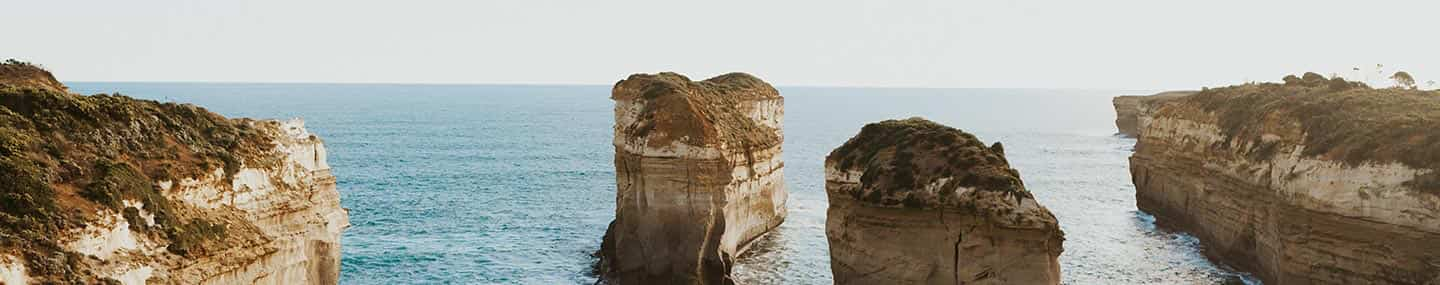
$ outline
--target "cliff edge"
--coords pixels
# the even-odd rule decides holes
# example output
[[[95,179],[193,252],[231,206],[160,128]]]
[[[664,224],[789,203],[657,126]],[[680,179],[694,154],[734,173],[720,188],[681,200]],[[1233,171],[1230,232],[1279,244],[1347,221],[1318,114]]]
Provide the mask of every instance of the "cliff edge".
[[[607,231],[599,255],[597,271],[606,282],[620,284],[729,284],[731,267],[751,242],[778,226],[785,218],[786,193],[783,181],[783,163],[781,159],[783,99],[773,87],[757,78],[744,73],[732,73],[701,81],[694,81],[675,73],[633,75],[615,85],[611,97],[615,102],[615,160],[617,180],[616,217]]]
[[[1190,232],[1203,242],[1206,256],[1254,274],[1268,284],[1440,284],[1440,207],[1440,131],[1440,96],[1437,92],[1399,89],[1373,89],[1359,83],[1309,74],[1303,77],[1288,77],[1285,83],[1262,83],[1207,89],[1189,97],[1176,100],[1157,110],[1151,123],[1142,130],[1130,165],[1139,208],[1156,216],[1157,224]]]
[[[1166,103],[1195,94],[1197,91],[1170,91],[1146,96],[1120,96],[1113,98],[1112,102],[1117,114],[1116,124],[1119,134],[1129,137],[1137,137],[1139,133],[1152,119],[1155,112]]]
[[[860,133],[832,152],[826,159],[826,190],[829,201],[826,228],[836,284],[1058,284],[1060,280],[1058,257],[1063,250],[1063,234],[1054,215],[1036,201],[1025,188],[1017,171],[1009,166],[1000,143],[987,147],[971,134],[919,118],[891,120],[865,125]]]
[[[0,280],[7,284],[50,283],[83,284],[236,284],[333,284],[338,281],[340,232],[349,225],[345,210],[341,209],[321,140],[304,130],[303,121],[264,121],[225,118],[194,105],[157,102],[107,94],[85,96],[68,93],[49,73],[32,65],[9,62],[0,67],[0,75],[18,77],[0,78],[0,206]]]

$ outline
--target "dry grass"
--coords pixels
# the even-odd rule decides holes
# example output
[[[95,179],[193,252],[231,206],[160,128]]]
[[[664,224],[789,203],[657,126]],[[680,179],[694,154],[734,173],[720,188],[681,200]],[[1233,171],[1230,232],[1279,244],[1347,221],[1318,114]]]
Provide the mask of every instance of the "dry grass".
[[[1428,169],[1440,169],[1440,92],[1403,89],[1372,89],[1361,84],[1338,79],[1316,80],[1308,76],[1300,80],[1291,79],[1287,84],[1268,83],[1242,85],[1209,89],[1185,99],[1191,105],[1215,114],[1224,133],[1228,138],[1262,145],[1262,129],[1271,126],[1295,124],[1303,135],[1304,155],[1353,164],[1398,162],[1413,168]],[[1260,147],[1251,155],[1268,157],[1283,149],[1276,147]]]
[[[701,81],[693,81],[682,75],[667,72],[653,75],[645,74],[635,74],[615,85],[611,99],[620,100],[645,100],[646,104],[635,126],[624,126],[619,130],[627,137],[649,137],[651,145],[667,145],[674,141],[697,146],[717,146],[722,144],[749,149],[762,149],[771,147],[781,142],[776,130],[753,120],[741,108],[742,103],[753,100],[777,99],[781,98],[774,88],[757,78],[744,73],[732,73]]]

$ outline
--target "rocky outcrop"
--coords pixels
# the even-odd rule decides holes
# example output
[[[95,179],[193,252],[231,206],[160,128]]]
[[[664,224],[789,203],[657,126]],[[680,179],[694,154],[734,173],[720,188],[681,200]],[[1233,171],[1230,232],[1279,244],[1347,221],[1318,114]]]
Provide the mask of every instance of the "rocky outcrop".
[[[1167,102],[1193,95],[1195,91],[1171,91],[1145,96],[1123,96],[1115,97],[1112,101],[1117,114],[1116,124],[1119,134],[1131,137],[1135,137],[1148,125],[1156,111]]]
[[[616,215],[605,236],[599,256],[598,271],[607,282],[623,284],[730,284],[729,273],[735,258],[741,255],[750,243],[780,224],[786,216],[785,202],[787,197],[783,181],[783,163],[781,159],[783,99],[772,86],[750,75],[734,73],[696,82],[674,72],[652,75],[634,75],[614,85],[612,98],[615,102],[615,160],[617,180]]]
[[[1000,142],[988,147],[968,133],[918,118],[870,123],[856,136],[832,152],[826,159],[826,190],[829,202],[826,231],[829,240],[832,268],[836,284],[1058,284],[1060,280],[1058,257],[1062,251],[1063,235],[1054,216],[1026,190],[1017,171],[1009,167]]]
[[[87,96],[66,93],[44,81],[10,80],[19,83],[0,86],[0,206],[0,279],[7,284],[45,283],[194,284],[334,284],[338,282],[340,233],[348,226],[347,212],[341,208],[322,141],[305,130],[303,121],[260,121],[245,119],[227,119],[193,105],[156,102],[106,94]],[[49,73],[29,65],[11,65],[4,68],[30,68],[23,74]]]
[[[1206,255],[1241,270],[1251,272],[1268,284],[1440,284],[1440,172],[1440,101],[1440,93],[1393,89],[1376,90],[1357,83],[1311,75],[1302,80],[1292,77],[1287,84],[1255,84],[1209,89],[1162,107],[1140,135],[1131,166],[1139,208],[1156,216],[1156,224],[1189,232],[1202,241]]]
[[[8,59],[4,63],[0,63],[0,88],[12,87],[17,88],[33,88],[53,92],[66,92],[67,88],[62,84],[49,72],[39,67],[29,63],[17,61],[13,59]]]

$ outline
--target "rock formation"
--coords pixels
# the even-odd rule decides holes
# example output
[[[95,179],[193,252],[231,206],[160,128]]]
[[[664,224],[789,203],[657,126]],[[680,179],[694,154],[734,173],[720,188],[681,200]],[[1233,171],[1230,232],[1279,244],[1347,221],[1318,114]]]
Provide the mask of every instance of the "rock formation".
[[[83,284],[334,284],[338,282],[340,232],[349,225],[346,211],[341,208],[322,142],[304,129],[303,121],[262,121],[224,118],[194,105],[157,102],[103,94],[84,96],[70,93],[47,72],[27,63],[9,62],[0,67],[0,149],[0,280],[7,284],[46,283]]]
[[[750,243],[780,224],[786,216],[786,201],[781,160],[783,99],[772,86],[750,75],[734,73],[696,82],[675,73],[662,73],[655,75],[633,75],[614,86],[611,99],[615,100],[615,160],[617,180],[616,217],[604,237],[597,270],[607,282],[623,284],[713,284],[732,283],[728,275],[736,257],[740,256]]]
[[[1397,89],[1373,89],[1357,83],[1310,74],[1303,78],[1289,77],[1286,84],[1264,83],[1209,89],[1163,106],[1141,133],[1130,164],[1140,209],[1155,216],[1157,225],[1187,231],[1201,240],[1207,256],[1257,276],[1267,284],[1440,284],[1440,167],[1440,93]]]
[[[1113,98],[1113,104],[1116,110],[1117,115],[1116,124],[1120,134],[1130,137],[1137,137],[1139,132],[1150,122],[1155,112],[1166,103],[1181,98],[1192,95],[1197,92],[1191,91],[1170,91],[1147,96],[1121,96]]]
[[[829,154],[826,160],[826,188],[829,204],[826,232],[829,240],[832,268],[836,284],[1058,284],[1060,280],[1058,257],[1062,251],[1063,235],[1054,216],[1026,190],[1017,171],[1009,167],[1000,142],[988,148],[971,134],[919,118],[870,123],[856,136]]]

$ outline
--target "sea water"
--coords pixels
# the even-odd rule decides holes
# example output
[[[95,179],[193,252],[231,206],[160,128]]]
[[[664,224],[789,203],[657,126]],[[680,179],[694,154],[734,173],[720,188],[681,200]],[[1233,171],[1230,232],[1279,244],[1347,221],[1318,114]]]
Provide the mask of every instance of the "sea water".
[[[591,284],[596,278],[589,273],[606,226],[614,217],[613,108],[608,86],[186,83],[73,83],[69,85],[78,94],[114,93],[166,102],[194,103],[229,117],[278,118],[304,117],[309,130],[324,139],[344,207],[349,209],[352,225],[342,236],[341,284]],[[1003,142],[1009,159],[1035,197],[1056,215],[1066,235],[1061,271],[1066,284],[1207,284],[1239,281],[1243,276],[1205,260],[1194,237],[1156,228],[1150,216],[1137,210],[1127,162],[1135,140],[1114,135],[1112,96],[1148,92],[1101,90],[822,88],[780,87],[785,100],[784,154],[789,217],[776,231],[760,240],[735,268],[735,278],[746,284],[831,284],[825,230],[824,157],[869,122],[920,116],[974,133],[986,143]]]

